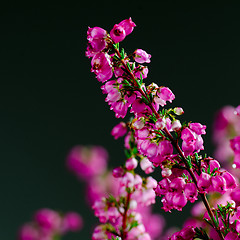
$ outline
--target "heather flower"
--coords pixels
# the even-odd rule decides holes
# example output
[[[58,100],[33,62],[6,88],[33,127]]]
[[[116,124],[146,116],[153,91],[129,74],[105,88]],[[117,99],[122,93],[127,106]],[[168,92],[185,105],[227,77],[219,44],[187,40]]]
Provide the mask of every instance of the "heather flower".
[[[150,162],[148,158],[144,157],[146,158],[141,159],[140,164],[141,169],[147,174],[149,174],[153,172],[154,171],[152,163]]]
[[[138,164],[138,161],[134,158],[133,157],[128,159],[127,160],[125,164],[126,169],[129,171],[130,171],[136,168]]]
[[[118,139],[120,137],[124,136],[127,132],[127,128],[126,123],[122,122],[121,122],[118,124],[112,129],[111,134],[113,137],[114,135],[114,139]]]
[[[93,72],[96,74],[96,78],[101,82],[104,82],[108,80],[112,77],[113,73],[110,59],[109,55],[108,55],[105,53],[100,52],[100,53],[95,54],[92,59],[91,62],[92,67],[91,70]]]
[[[88,57],[92,57],[97,53],[103,50],[107,45],[107,40],[106,42],[107,35],[107,31],[99,27],[95,27],[93,28],[88,28],[87,34],[87,38],[89,42],[88,43],[87,51],[86,52],[86,56]]]
[[[157,103],[163,107],[163,106],[167,104],[166,103],[168,100],[170,103],[175,99],[175,95],[172,92],[168,87],[160,87],[158,91],[157,90],[157,95],[154,99],[156,103]]]
[[[98,146],[90,147],[86,147],[79,145],[74,147],[73,147],[67,157],[67,165],[69,169],[75,173],[78,177],[82,179],[87,180],[91,177],[99,175],[106,171],[106,170],[108,155],[107,151],[102,147]]]
[[[202,172],[200,176],[199,175],[198,184],[198,188],[200,192],[207,192],[211,184],[211,177],[208,173]]]
[[[37,223],[44,229],[51,231],[58,230],[60,229],[61,222],[61,218],[59,214],[55,211],[50,209],[39,209],[35,214],[34,218]]]
[[[132,34],[131,33],[136,25],[132,20],[131,17],[128,19],[126,19],[120,22],[119,25],[123,27],[125,31],[126,35]]]
[[[81,216],[75,212],[69,212],[64,215],[63,220],[62,227],[64,232],[69,231],[78,231],[82,228],[83,224],[83,221]]]
[[[134,55],[135,61],[139,63],[143,63],[147,62],[145,63],[150,63],[150,61],[151,55],[149,54],[145,51],[141,49],[137,49],[136,51],[135,49]]]
[[[121,25],[117,24],[115,24],[113,28],[110,32],[110,35],[112,39],[114,42],[115,43],[121,42],[126,36],[126,34],[125,30]]]

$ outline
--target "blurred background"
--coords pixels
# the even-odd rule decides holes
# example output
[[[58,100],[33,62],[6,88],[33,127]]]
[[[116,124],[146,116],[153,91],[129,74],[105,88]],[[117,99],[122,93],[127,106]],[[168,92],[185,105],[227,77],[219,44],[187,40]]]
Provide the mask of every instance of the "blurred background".
[[[205,149],[210,155],[213,151],[213,145],[211,141],[211,126],[214,114],[221,107],[228,104],[235,106],[240,104],[239,94],[240,90],[240,30],[240,4],[176,4],[171,1],[160,1],[156,4],[144,1],[111,3],[93,1],[84,3],[79,1],[78,3],[52,4],[42,4],[38,3],[5,5],[0,8],[0,29],[1,34],[0,57],[0,239],[15,239],[18,228],[25,222],[29,221],[36,210],[45,207],[66,211],[74,210],[82,215],[85,221],[84,229],[80,233],[67,235],[64,239],[90,239],[92,228],[96,220],[84,199],[84,184],[66,169],[65,162],[69,150],[77,144],[88,145],[103,145],[109,152],[110,167],[116,166],[124,159],[122,139],[115,142],[109,132],[119,122],[104,101],[105,97],[101,92],[100,85],[90,71],[90,60],[85,57],[86,42],[86,32],[88,27],[98,26],[110,31],[114,24],[131,17],[137,26],[131,35],[127,37],[121,45],[129,53],[138,48],[142,48],[152,55],[147,84],[153,82],[170,87],[176,96],[173,106],[181,106],[185,111],[183,120],[200,122],[207,125],[207,130]],[[169,224],[181,225],[187,211],[181,213],[165,214]],[[162,212],[160,202],[156,210]]]

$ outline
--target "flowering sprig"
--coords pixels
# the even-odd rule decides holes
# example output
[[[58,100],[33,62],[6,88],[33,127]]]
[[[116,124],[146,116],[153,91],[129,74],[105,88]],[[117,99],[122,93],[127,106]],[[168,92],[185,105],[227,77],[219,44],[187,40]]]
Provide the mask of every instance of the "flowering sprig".
[[[105,84],[101,87],[104,94],[107,94],[106,101],[110,106],[110,109],[114,111],[117,118],[125,118],[129,107],[134,116],[130,122],[126,124],[122,122],[115,127],[112,131],[113,136],[117,138],[126,134],[125,141],[125,145],[128,150],[127,153],[130,160],[127,160],[125,167],[128,171],[129,166],[135,168],[136,162],[131,159],[138,155],[139,161],[146,159],[156,167],[162,168],[162,179],[155,189],[157,195],[162,196],[163,210],[168,211],[172,209],[182,210],[188,201],[192,202],[196,201],[199,195],[206,208],[209,218],[208,222],[217,233],[219,238],[223,240],[226,233],[221,231],[216,216],[207,199],[206,194],[212,192],[218,192],[223,193],[236,187],[236,183],[234,177],[228,172],[220,168],[218,161],[210,157],[204,156],[197,154],[204,149],[202,134],[206,134],[205,130],[206,126],[199,123],[182,123],[176,118],[183,113],[183,109],[179,107],[172,109],[163,109],[167,102],[172,102],[176,97],[168,87],[160,86],[154,83],[147,86],[143,81],[147,76],[149,69],[141,64],[150,62],[151,55],[141,49],[137,49],[133,54],[127,54],[124,49],[120,49],[119,43],[129,34],[131,33],[135,25],[130,18],[123,21],[113,27],[109,35],[106,30],[97,27],[88,29],[88,46],[86,54],[88,57],[92,57],[91,63],[92,67],[91,71],[95,73],[97,80]],[[123,239],[127,239],[127,234],[118,235]],[[191,233],[200,233],[201,231],[195,230]],[[187,236],[182,239],[193,239]],[[114,76],[114,81],[110,79]]]

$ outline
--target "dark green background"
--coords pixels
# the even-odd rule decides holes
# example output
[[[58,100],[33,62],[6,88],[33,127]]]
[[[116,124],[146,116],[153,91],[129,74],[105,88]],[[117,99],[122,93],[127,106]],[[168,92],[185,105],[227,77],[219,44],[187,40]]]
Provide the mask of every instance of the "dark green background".
[[[73,4],[25,4],[1,6],[0,27],[0,73],[0,231],[0,240],[15,239],[17,230],[22,223],[29,221],[34,211],[44,206],[65,211],[74,210],[82,214],[85,220],[85,228],[81,233],[71,235],[64,239],[90,239],[90,232],[95,219],[84,201],[84,187],[65,167],[65,157],[71,147],[77,144],[101,144],[109,150],[111,166],[116,166],[123,158],[122,140],[114,141],[110,134],[112,127],[118,122],[104,100],[105,96],[101,95],[100,85],[90,71],[90,61],[85,56],[87,26],[100,26],[110,31],[114,24],[131,16],[137,26],[134,31],[122,44],[129,53],[137,48],[141,48],[152,54],[152,62],[149,66],[149,77],[147,83],[155,82],[160,85],[170,86],[176,96],[173,106],[182,106],[185,111],[184,120],[198,121],[208,126],[208,134],[205,138],[207,152],[212,153],[211,134],[211,125],[214,112],[225,104],[240,105],[239,93],[240,61],[240,4],[221,5],[217,4],[176,4],[171,1],[161,1],[157,5],[150,2],[125,3],[121,1],[117,4],[89,1],[84,4],[80,2]],[[182,225],[182,212],[173,217],[167,214],[170,224]]]

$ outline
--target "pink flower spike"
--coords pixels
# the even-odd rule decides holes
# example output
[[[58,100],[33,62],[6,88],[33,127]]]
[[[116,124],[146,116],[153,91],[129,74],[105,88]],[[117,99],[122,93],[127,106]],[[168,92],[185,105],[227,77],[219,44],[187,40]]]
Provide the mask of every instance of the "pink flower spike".
[[[125,30],[121,25],[117,24],[116,23],[111,31],[110,30],[110,35],[112,39],[115,42],[113,43],[117,43],[123,41],[126,36],[126,34]]]
[[[132,34],[131,33],[136,25],[132,20],[131,17],[128,19],[126,19],[120,22],[119,25],[123,27],[125,31],[126,35]]]
[[[240,136],[238,136],[230,140],[230,145],[232,149],[234,152],[235,153],[240,153]]]
[[[120,137],[124,136],[127,132],[127,128],[126,123],[122,122],[121,122],[118,124],[112,129],[111,134],[114,138],[114,139],[118,139]]]
[[[141,49],[137,49],[136,51],[135,49],[134,55],[135,61],[142,64],[143,63],[150,63],[150,61],[151,55],[149,54],[145,51]]]

